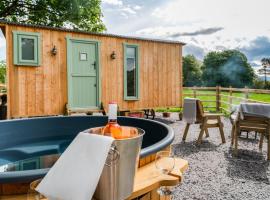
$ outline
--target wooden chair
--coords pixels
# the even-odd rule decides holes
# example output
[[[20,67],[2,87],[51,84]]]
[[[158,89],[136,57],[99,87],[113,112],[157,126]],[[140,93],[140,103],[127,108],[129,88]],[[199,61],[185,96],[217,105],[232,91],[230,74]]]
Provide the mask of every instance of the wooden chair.
[[[238,116],[233,115],[237,112],[235,111],[237,110],[233,111],[229,114],[230,117],[229,118],[232,126],[231,135],[231,146],[233,146],[234,142],[234,135],[236,123],[235,123],[237,118],[236,117]],[[248,140],[249,136],[249,133],[252,131],[245,130],[241,130],[238,134],[239,138],[241,136],[244,131],[246,133],[246,137]],[[255,141],[257,138],[258,133],[256,130],[255,133]]]
[[[223,124],[221,121],[221,116],[223,116],[223,114],[221,113],[208,113],[204,111],[202,103],[200,100],[197,100],[196,107],[197,105],[197,111],[196,120],[195,124],[200,124],[200,129],[201,129],[197,142],[197,144],[201,144],[203,135],[205,133],[207,138],[209,135],[208,128],[219,128],[220,133],[221,137],[222,143],[226,143],[223,128]],[[187,136],[187,135],[190,125],[191,124],[187,123],[185,128],[184,133],[182,140],[185,141]]]
[[[265,136],[268,140],[268,149],[267,160],[270,160],[270,141],[269,143],[270,137],[270,118],[265,117],[261,116],[251,116],[245,115],[244,114],[243,119],[239,115],[233,125],[232,132],[232,146],[234,143],[234,155],[237,155],[238,153],[238,137],[242,130],[243,131],[254,131],[261,134],[260,136],[259,149],[262,150],[263,144],[263,140]]]
[[[154,109],[143,109],[144,112],[147,119],[150,117],[148,116],[152,116],[153,121],[155,118],[155,114],[156,116],[155,111]]]

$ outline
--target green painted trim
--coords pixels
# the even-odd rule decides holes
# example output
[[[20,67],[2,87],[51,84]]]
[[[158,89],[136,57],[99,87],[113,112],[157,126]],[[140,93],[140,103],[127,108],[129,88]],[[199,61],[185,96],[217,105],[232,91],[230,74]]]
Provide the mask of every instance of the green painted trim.
[[[41,44],[40,40],[41,36],[41,33],[29,32],[13,31],[13,61],[14,65],[29,66],[40,66],[41,64],[42,59],[41,56]],[[22,56],[21,51],[21,38],[27,38],[34,39],[34,53],[35,59],[33,60],[24,60],[20,57]]]
[[[99,40],[94,39],[80,38],[73,38],[69,36],[65,37],[70,39],[69,40],[77,42],[93,43],[101,43],[101,41]]]
[[[98,82],[97,84],[98,86],[98,93],[97,98],[98,96],[98,101],[97,104],[99,109],[101,105],[101,101],[102,87],[101,74],[102,70],[101,72],[102,68],[101,67],[101,62],[100,58],[101,60],[100,54],[101,56],[101,43],[99,40],[97,43],[97,50],[96,48],[97,54],[96,53],[97,57],[97,64],[98,68],[97,66],[98,80],[97,78]]]
[[[38,43],[37,39],[38,40],[36,36],[20,35],[16,36],[18,37],[18,54],[19,52],[18,58],[18,62],[21,63],[34,64],[38,63],[38,50],[37,47],[39,46],[35,44],[39,44]],[[21,48],[22,50],[22,45],[21,40],[24,38],[29,39],[33,39],[34,41],[34,60],[26,60],[22,59],[22,55]]]
[[[139,62],[140,54],[139,45],[137,44],[123,43],[124,53],[124,100],[129,101],[139,100],[140,94],[140,77],[139,79],[140,71],[140,67]],[[126,49],[127,47],[131,47],[135,48],[136,58],[135,57],[136,71],[136,96],[132,96],[132,97],[127,96],[127,77],[126,72],[127,68],[126,55]]]
[[[96,109],[100,107],[101,101],[101,69],[100,54],[100,50],[101,42],[98,40],[87,39],[77,38],[73,38],[68,35],[67,37],[66,35],[67,47],[67,78],[68,82],[67,87],[68,95],[68,109],[80,110],[81,109]],[[71,93],[72,89],[71,78],[70,73],[71,75],[72,53],[71,49],[72,47],[72,42],[80,42],[92,44],[95,44],[96,48],[95,47],[96,52],[96,56],[97,72],[97,97],[96,107],[90,106],[92,107],[77,108],[79,107],[73,107],[69,102],[72,102],[72,97]]]
[[[18,40],[17,35],[15,31],[13,31],[13,61],[14,65],[18,65],[17,59],[18,57]]]
[[[67,47],[67,84],[68,100],[67,105],[68,109],[71,109],[69,101],[70,102],[72,102],[72,97],[71,93],[72,89],[71,87],[73,85],[69,83],[71,83],[70,73],[71,75],[71,67],[72,59],[71,61],[72,56],[71,47],[71,40],[70,36],[68,36],[66,37]]]

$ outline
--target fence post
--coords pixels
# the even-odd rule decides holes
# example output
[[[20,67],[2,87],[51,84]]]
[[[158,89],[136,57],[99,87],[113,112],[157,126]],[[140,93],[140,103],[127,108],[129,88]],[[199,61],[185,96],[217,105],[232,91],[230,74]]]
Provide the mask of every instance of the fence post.
[[[193,86],[193,97],[196,98],[197,97],[196,94],[196,86]]]
[[[230,110],[231,112],[232,110],[232,95],[233,91],[232,90],[232,86],[230,86],[229,89],[229,95],[228,99]]]
[[[220,86],[216,86],[216,111],[219,112],[220,110]]]
[[[246,99],[245,102],[248,102],[249,96],[249,90],[247,86],[245,86],[244,94],[245,94],[244,98]]]

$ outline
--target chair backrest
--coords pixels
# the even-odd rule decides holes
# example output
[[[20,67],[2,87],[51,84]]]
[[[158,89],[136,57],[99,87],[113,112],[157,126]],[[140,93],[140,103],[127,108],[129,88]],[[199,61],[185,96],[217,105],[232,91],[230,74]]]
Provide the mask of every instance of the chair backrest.
[[[241,130],[258,131],[256,132],[267,133],[265,132],[269,133],[270,131],[270,119],[266,117],[260,116],[252,116],[243,114],[243,118],[241,118],[240,114],[238,117],[238,128]]]
[[[196,116],[197,120],[195,121],[200,122],[203,120],[204,110],[203,105],[201,101],[202,100],[197,100],[197,104],[196,102],[197,107],[197,111]]]

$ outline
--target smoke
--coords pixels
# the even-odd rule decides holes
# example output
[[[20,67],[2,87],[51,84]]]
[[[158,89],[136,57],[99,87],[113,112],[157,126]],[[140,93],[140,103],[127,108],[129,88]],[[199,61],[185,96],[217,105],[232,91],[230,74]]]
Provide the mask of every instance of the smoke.
[[[242,62],[239,57],[235,56],[232,56],[225,64],[221,66],[219,70],[220,72],[224,77],[225,83],[227,86],[230,85],[234,85],[240,87],[244,87],[245,85],[241,77],[241,74],[243,74],[247,71],[246,70],[241,62]]]
[[[204,82],[206,86],[214,86],[219,85],[224,87],[228,87],[230,86],[235,87],[242,88],[246,86],[252,86],[253,82],[254,74],[254,72],[250,65],[247,62],[246,58],[243,57],[244,55],[240,53],[232,53],[225,52],[226,54],[221,55],[217,55],[215,59],[212,58],[212,61],[208,64],[212,65],[208,67],[206,66],[204,73],[203,71],[203,76]]]

